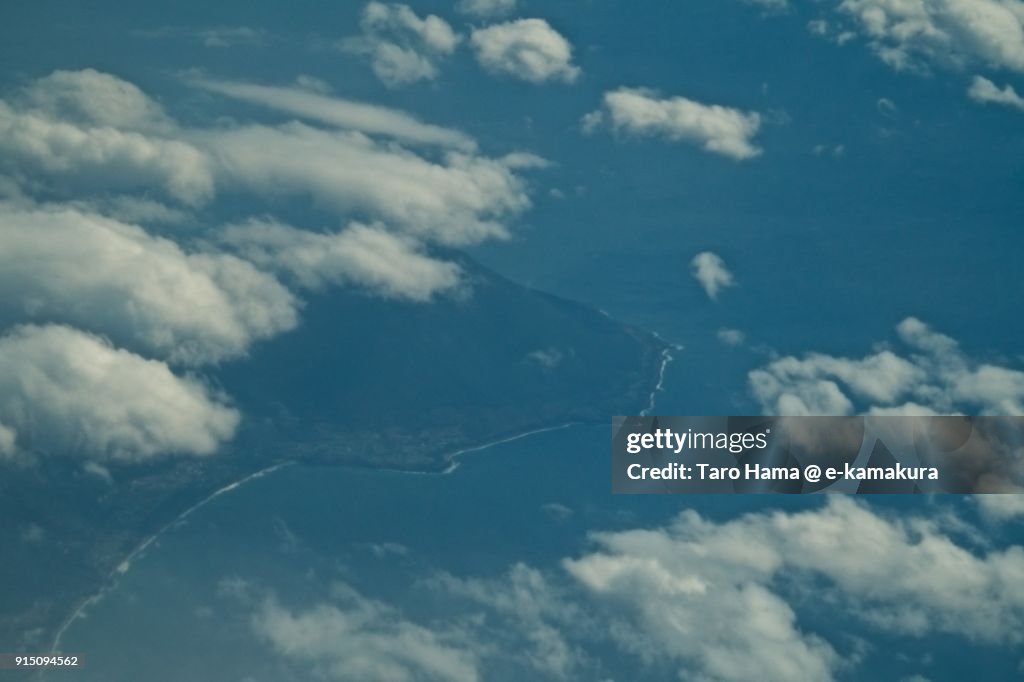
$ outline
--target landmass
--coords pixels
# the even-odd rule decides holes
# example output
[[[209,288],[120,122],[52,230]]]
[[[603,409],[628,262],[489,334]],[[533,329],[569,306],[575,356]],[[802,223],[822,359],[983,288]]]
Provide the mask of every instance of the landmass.
[[[109,477],[88,471],[79,459],[50,457],[5,473],[0,482],[1,539],[5,559],[0,564],[0,651],[37,652],[48,650],[68,619],[115,578],[119,569],[146,541],[212,495],[254,474],[282,464],[328,464],[439,472],[449,467],[452,453],[569,422],[604,423],[613,415],[637,413],[647,407],[670,347],[654,335],[616,321],[592,308],[515,284],[461,255],[455,255],[467,276],[469,292],[422,305],[396,303],[350,291],[329,290],[309,298],[300,328],[256,347],[247,359],[218,367],[207,378],[231,396],[246,418],[235,440],[212,457],[170,457],[150,463],[109,468]]]

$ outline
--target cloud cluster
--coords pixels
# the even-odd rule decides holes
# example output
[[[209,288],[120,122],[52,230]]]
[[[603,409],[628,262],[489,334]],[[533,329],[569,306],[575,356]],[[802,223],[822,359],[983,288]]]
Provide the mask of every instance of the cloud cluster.
[[[905,357],[888,350],[882,350],[858,359],[812,353],[800,358],[789,356],[779,358],[749,373],[750,389],[766,414],[785,415],[846,415],[857,413],[919,415],[969,412],[982,414],[1015,415],[1024,413],[1024,371],[975,360],[964,354],[954,339],[934,331],[917,318],[906,318],[897,327],[898,336],[911,352]]]
[[[819,509],[793,513],[765,511],[718,524],[687,510],[665,528],[594,534],[597,551],[563,562],[568,572],[595,597],[609,605],[609,613],[627,622],[609,625],[623,647],[642,656],[673,659],[705,680],[832,680],[843,661],[832,645],[799,627],[796,613],[787,602],[784,576],[808,585],[802,602],[818,609],[840,609],[885,632],[914,637],[942,633],[988,644],[1020,645],[1024,628],[1024,594],[1013,586],[1024,576],[1024,549],[1016,547],[976,554],[954,542],[937,521],[916,517],[899,520],[884,517],[845,497],[835,496]]]
[[[64,326],[18,326],[0,338],[0,455],[22,451],[38,454],[120,461],[137,461],[164,454],[209,455],[233,435],[241,415],[196,379],[176,376],[166,364],[115,348],[99,337]]]
[[[746,112],[730,107],[703,104],[683,97],[666,98],[649,89],[620,88],[604,94],[602,108],[588,114],[583,119],[584,132],[591,132],[602,126],[608,126],[615,131],[639,136],[660,137],[673,141],[683,141],[699,145],[706,151],[739,160],[745,160],[761,155],[761,150],[753,141],[761,126],[761,116],[755,112]]]
[[[508,236],[507,221],[531,206],[522,170],[546,165],[537,156],[516,151],[498,159],[481,155],[474,140],[460,131],[426,123],[402,111],[329,96],[324,85],[305,79],[287,88],[185,75],[186,83],[295,120],[256,125],[229,120],[211,127],[181,126],[158,103],[133,84],[109,74],[86,70],[57,72],[29,83],[0,102],[0,284],[8,294],[0,304],[0,335],[24,323],[71,325],[59,328],[92,341],[75,347],[107,346],[107,354],[163,375],[164,383],[184,386],[181,392],[207,402],[211,424],[197,423],[183,399],[181,421],[194,440],[184,439],[171,427],[176,401],[151,402],[141,381],[109,393],[123,408],[97,402],[94,412],[80,399],[58,402],[69,425],[87,436],[31,438],[50,416],[29,401],[45,398],[41,391],[23,392],[0,406],[0,452],[56,452],[58,443],[101,458],[123,461],[155,456],[163,452],[207,454],[233,432],[238,414],[173,371],[244,357],[256,343],[294,328],[299,321],[301,291],[352,285],[374,295],[422,303],[461,287],[459,266],[430,256],[430,244],[465,245]],[[309,198],[349,227],[312,232],[268,219],[240,221],[221,229],[184,230],[182,224],[203,224],[203,207],[223,193]],[[459,40],[438,19],[420,19],[401,6],[370,3],[363,22],[370,32],[406,31],[438,52],[451,51]],[[111,430],[102,415],[130,419],[121,436],[99,436]],[[82,354],[90,362],[101,362],[104,352]],[[11,383],[16,383],[16,365],[7,365]],[[159,236],[142,226],[165,225]]]
[[[837,6],[840,13],[853,21],[856,28],[867,40],[873,51],[890,66],[903,70],[921,70],[932,64],[960,67],[977,64],[1024,73],[1024,4],[1015,0],[844,0]]]
[[[439,76],[438,60],[453,53],[461,39],[446,21],[435,15],[431,15],[421,18],[407,5],[372,1],[365,6],[361,21],[362,35],[342,41],[338,46],[344,51],[365,56],[369,59],[375,75],[388,86],[395,87],[423,80],[433,80]]]
[[[454,682],[475,682],[479,679],[477,655],[458,632],[425,627],[406,619],[394,608],[364,596],[347,585],[339,584],[332,589],[332,600],[305,610],[296,611],[286,608],[273,598],[266,599],[252,618],[252,625],[260,637],[286,659],[308,666],[318,678],[328,680],[364,680],[368,682],[390,682],[396,680],[420,680]]]
[[[914,638],[940,635],[986,646],[1019,647],[1024,641],[1024,593],[1017,587],[1024,578],[1024,547],[999,548],[964,542],[977,530],[942,513],[887,515],[844,496],[837,496],[801,511],[763,511],[717,522],[688,509],[661,526],[591,533],[589,545],[548,572],[517,562],[493,577],[464,577],[442,572],[415,582],[438,608],[430,619],[433,636],[392,608],[341,586],[317,606],[296,612],[273,601],[254,601],[256,631],[291,661],[307,664],[325,679],[346,679],[343,671],[360,670],[359,679],[378,679],[380,672],[355,653],[358,643],[375,660],[394,668],[393,679],[460,679],[507,677],[512,669],[516,679],[603,679],[610,664],[643,671],[643,679],[691,679],[736,682],[751,680],[829,682],[844,678],[859,664],[864,649],[839,635],[833,642],[809,628],[839,612],[857,619],[868,633]],[[1018,499],[992,495],[980,498]]]
[[[461,578],[445,572],[426,582],[435,590],[451,598],[465,599],[483,608],[487,614],[485,631],[475,632],[476,640],[502,644],[500,650],[531,670],[532,675],[547,679],[580,679],[588,677],[583,671],[589,662],[583,652],[565,634],[582,624],[583,612],[568,600],[568,596],[540,571],[522,563],[516,563],[503,575],[495,579]]]
[[[735,281],[733,274],[727,267],[723,259],[718,255],[712,252],[701,252],[694,257],[691,262],[691,273],[711,300],[716,300],[721,290],[734,285]]]
[[[253,342],[292,328],[297,324],[297,300],[277,281],[236,256],[212,253],[187,253],[174,242],[148,234],[142,228],[98,215],[69,208],[38,206],[22,208],[0,203],[0,285],[8,294],[0,304],[0,311],[6,319],[57,320],[109,337],[122,346],[182,364],[196,365],[242,356]]]
[[[472,31],[470,41],[478,61],[484,69],[492,73],[510,76],[537,84],[555,81],[573,83],[582,71],[572,63],[572,45],[543,19],[527,18],[494,25]]]

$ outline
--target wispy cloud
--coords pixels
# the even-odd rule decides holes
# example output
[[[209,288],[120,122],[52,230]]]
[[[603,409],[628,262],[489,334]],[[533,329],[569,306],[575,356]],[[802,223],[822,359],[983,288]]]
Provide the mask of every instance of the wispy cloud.
[[[270,86],[238,81],[230,81],[199,77],[187,77],[187,81],[198,87],[229,97],[253,103],[306,119],[373,135],[385,135],[406,143],[448,146],[471,151],[477,146],[472,138],[458,130],[424,123],[415,117],[402,111],[315,92],[303,87]]]
[[[516,9],[517,5],[517,0],[461,0],[455,5],[459,12],[477,17],[489,17],[507,15]]]
[[[980,76],[975,76],[968,91],[969,97],[975,101],[983,103],[995,103],[1024,111],[1024,97],[1020,96],[1012,86],[1007,85],[1000,90],[992,81]]]

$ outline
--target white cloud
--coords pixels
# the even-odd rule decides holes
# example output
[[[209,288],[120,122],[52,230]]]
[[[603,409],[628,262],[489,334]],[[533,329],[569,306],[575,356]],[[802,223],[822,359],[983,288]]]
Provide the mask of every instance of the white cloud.
[[[423,301],[429,301],[435,294],[451,290],[459,284],[460,268],[455,264],[434,259],[423,253],[414,241],[389,233],[379,226],[353,224],[343,231],[327,234],[306,231],[268,220],[253,220],[246,223],[227,227],[222,231],[221,240],[237,249],[241,256],[262,268],[284,273],[306,288],[318,289],[337,284],[354,284],[384,297]]]
[[[307,196],[348,220],[366,220],[338,233],[318,234],[272,224],[236,240],[234,246],[264,267],[281,272],[300,288],[352,283],[384,296],[423,301],[459,286],[459,266],[430,257],[425,242],[462,245],[508,236],[506,222],[530,206],[526,182],[517,173],[546,164],[537,156],[516,151],[496,160],[476,154],[473,139],[456,130],[430,125],[400,111],[324,96],[322,84],[305,81],[302,88],[275,88],[208,79],[200,84],[224,94],[324,124],[329,129],[296,122],[273,126],[226,123],[204,129],[181,126],[132,83],[93,70],[53,72],[0,100],[0,196],[0,261],[0,325],[61,323],[83,330],[62,332],[91,340],[74,346],[95,351],[98,334],[123,350],[109,351],[136,376],[151,375],[169,386],[175,378],[166,365],[131,354],[138,353],[175,365],[196,366],[244,356],[255,343],[295,327],[300,303],[280,282],[241,257],[212,250],[210,238],[184,228],[153,236],[135,223],[203,224],[202,215],[154,199],[155,190],[197,207],[223,189],[262,195]],[[232,433],[238,414],[192,380],[181,380],[180,396],[167,389],[168,404],[182,403],[181,422],[168,422],[145,400],[136,407],[132,391],[111,391],[111,404],[98,401],[95,414],[80,408],[79,398],[54,406],[78,432],[76,441],[55,429],[52,442],[33,435],[33,414],[50,420],[40,391],[21,395],[19,415],[0,417],[0,453],[10,456],[20,448],[71,449],[110,458],[148,457],[164,451],[208,454]],[[437,53],[453,50],[458,38],[429,18],[412,22],[402,9],[387,5],[383,15],[366,21],[397,22]],[[210,424],[199,423],[182,395],[205,400]],[[105,417],[127,420],[123,433],[107,434]],[[36,194],[75,198],[60,204],[39,204],[30,196]],[[191,437],[171,428],[182,422]],[[424,145],[415,152],[403,145]],[[188,248],[174,240],[191,240]]]
[[[325,95],[299,88],[277,87],[240,82],[208,79],[192,79],[190,83],[210,91],[344,129],[358,131],[373,135],[384,135],[406,143],[438,145],[472,151],[476,146],[472,138],[457,130],[424,123],[409,114],[398,110]]]
[[[716,300],[720,290],[735,285],[734,276],[727,268],[723,259],[715,253],[709,252],[703,252],[696,255],[691,262],[691,272],[711,300]]]
[[[1006,85],[1003,89],[999,89],[992,81],[980,76],[975,76],[968,91],[969,97],[975,101],[983,103],[994,103],[1009,106],[1024,112],[1024,97],[1018,94],[1012,86]]]
[[[750,387],[765,413],[787,415],[827,414],[844,415],[860,411],[875,414],[945,414],[962,412],[1013,415],[1024,414],[1024,372],[975,360],[965,355],[955,340],[932,330],[917,318],[907,318],[897,326],[898,337],[911,350],[908,358],[887,350],[880,351],[858,360],[813,353],[800,358],[786,355],[749,374]]]
[[[0,449],[11,453],[15,444],[19,450],[40,455],[77,456],[119,461],[137,461],[163,454],[209,455],[234,434],[240,414],[196,380],[175,376],[164,363],[146,359],[116,348],[100,338],[66,327],[52,326],[20,326],[0,339]]]
[[[478,61],[485,70],[493,73],[507,75],[537,84],[552,81],[571,83],[577,79],[582,71],[572,63],[572,45],[544,20],[532,18],[512,21],[474,30],[470,38]]]
[[[428,628],[406,619],[393,607],[367,598],[346,585],[337,585],[334,590],[334,600],[303,611],[290,610],[271,598],[265,601],[252,619],[253,628],[275,651],[290,660],[310,667],[319,678],[329,680],[363,680],[367,682],[387,682],[415,680],[474,682],[479,679],[477,655],[458,633],[434,627]]]
[[[855,615],[870,625],[888,632],[918,637],[940,632],[990,644],[1020,645],[1024,631],[1024,593],[1015,587],[1024,577],[1024,550],[1018,546],[977,555],[952,540],[936,521],[922,517],[890,519],[839,495],[818,509],[792,513],[778,511],[751,514],[726,522],[713,522],[687,510],[665,528],[593,534],[598,550],[563,562],[570,575],[608,608],[609,628],[622,647],[654,662],[668,658],[697,679],[732,680],[830,680],[847,664],[826,641],[802,630],[786,597],[795,580],[804,586],[800,603]]]
[[[297,122],[274,127],[252,125],[204,135],[208,145],[216,151],[226,183],[265,194],[308,194],[321,204],[349,215],[374,217],[424,239],[457,246],[508,236],[502,220],[530,207],[525,184],[503,161],[452,151],[436,163],[392,144],[377,143],[360,134],[321,130]]]
[[[853,21],[857,29],[865,36],[874,52],[889,65],[897,69],[922,70],[931,62],[960,68],[972,64],[982,64],[1024,73],[1024,4],[1017,0],[842,0],[837,10]]]
[[[613,130],[641,136],[662,137],[672,141],[683,141],[698,144],[706,151],[726,156],[738,160],[750,159],[761,154],[761,149],[752,142],[761,127],[761,116],[755,112],[744,112],[737,109],[718,105],[707,105],[682,97],[663,98],[653,91],[645,89],[621,88],[604,94],[603,108],[584,116],[583,131],[590,132],[607,123]]]
[[[58,70],[29,84],[22,94],[22,103],[26,109],[57,118],[67,119],[88,125],[140,131],[167,131],[174,128],[174,124],[167,116],[162,107],[133,84],[110,74],[88,68],[78,71]]]
[[[717,335],[718,340],[722,343],[729,346],[740,346],[745,342],[746,337],[743,331],[737,329],[727,328],[722,328],[718,330]]]
[[[109,336],[125,347],[142,350],[180,363],[195,364],[242,356],[253,342],[291,328],[297,323],[296,302],[286,288],[241,259],[221,254],[187,253],[171,241],[149,235],[140,228],[95,214],[67,208],[42,207],[20,208],[0,203],[0,288],[9,293],[0,304],[0,310],[19,319],[60,320]]]
[[[681,679],[687,677],[725,682],[750,680],[828,682],[841,659],[827,642],[798,628],[795,613],[784,599],[770,590],[769,580],[781,561],[774,546],[765,547],[762,539],[748,545],[741,544],[738,533],[725,527],[717,539],[700,532],[700,525],[712,526],[690,511],[669,528],[594,534],[599,551],[564,561],[566,571],[599,602],[607,605],[610,632],[620,647],[649,664],[674,665]]]
[[[517,0],[459,0],[456,7],[459,12],[479,17],[485,17],[500,16],[508,14],[515,10],[517,5]]]
[[[1000,493],[998,494],[989,494],[977,495],[973,498],[977,503],[981,511],[986,517],[999,522],[1005,522],[1024,519],[1024,493]]]
[[[323,679],[382,679],[384,674],[372,661],[391,667],[391,679],[461,679],[458,674],[490,679],[492,670],[516,670],[516,679],[600,679],[610,660],[642,671],[644,679],[746,680],[828,682],[846,678],[860,663],[866,645],[837,632],[834,643],[808,629],[810,623],[827,621],[837,612],[856,619],[870,632],[914,638],[948,636],[987,646],[1020,647],[1024,636],[1024,547],[997,548],[977,541],[977,529],[943,512],[884,514],[842,495],[800,511],[767,510],[717,522],[689,509],[662,526],[591,533],[589,547],[560,561],[561,571],[547,573],[518,562],[490,577],[462,577],[443,572],[413,583],[431,591],[430,633],[390,606],[368,599],[345,585],[337,586],[333,600],[303,611],[288,610],[273,600],[253,601],[248,587],[238,596],[257,609],[252,625],[276,650],[292,661],[305,663]],[[446,674],[426,662],[449,661]]]
[[[488,615],[485,622],[491,629],[475,633],[477,640],[502,644],[501,649],[506,655],[513,655],[518,663],[524,663],[544,679],[581,679],[587,677],[579,671],[585,661],[582,652],[569,641],[564,633],[580,623],[580,613],[557,587],[551,584],[541,572],[522,563],[517,563],[498,579],[459,578],[449,574],[442,574],[427,582],[434,588],[452,595],[468,599],[486,608]]]
[[[132,84],[117,77],[90,69],[79,71],[58,71],[30,83],[13,97],[0,102],[0,165],[17,174],[36,173],[70,185],[75,189],[138,189],[158,187],[177,200],[193,205],[203,204],[214,194],[214,180],[209,161],[201,151],[182,139],[174,123],[157,103]]]
[[[203,204],[213,196],[214,181],[208,158],[194,146],[176,139],[168,139],[130,130],[124,131],[106,125],[96,126],[59,120],[39,111],[18,110],[0,99],[0,165],[19,172],[31,171],[86,189],[137,189],[159,187],[174,198],[191,205]]]
[[[381,81],[391,88],[419,81],[436,79],[439,75],[438,60],[453,53],[461,39],[446,21],[435,15],[420,18],[408,5],[369,2],[364,9],[361,21],[362,35],[342,41],[339,46],[343,51],[368,56],[374,72]]]

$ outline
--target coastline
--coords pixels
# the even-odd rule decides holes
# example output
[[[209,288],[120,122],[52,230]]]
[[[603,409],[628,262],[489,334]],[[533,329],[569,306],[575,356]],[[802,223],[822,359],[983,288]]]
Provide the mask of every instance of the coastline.
[[[648,407],[640,411],[639,416],[649,416],[655,410],[657,394],[663,391],[666,372],[668,367],[674,360],[673,351],[682,351],[684,347],[679,344],[672,344],[667,342],[654,332],[653,336],[666,345],[662,351],[661,360],[657,381],[651,392],[649,398]]]
[[[130,569],[133,561],[141,556],[148,548],[168,531],[185,521],[188,517],[217,498],[236,489],[249,482],[271,474],[278,470],[296,464],[286,460],[267,467],[220,488],[179,514],[175,519],[163,526],[136,546],[117,566],[108,576],[105,585],[96,593],[84,599],[63,623],[56,633],[50,648],[50,653],[57,653],[64,633],[75,621],[84,616],[87,609],[101,602],[103,598],[118,586],[117,577],[126,574]]]
[[[302,461],[288,460],[278,462],[221,487],[191,506],[147,537],[128,553],[108,575],[104,585],[99,591],[82,600],[61,625],[54,636],[49,651],[54,654],[58,653],[65,633],[75,622],[87,616],[88,609],[98,604],[119,585],[118,578],[129,572],[134,561],[167,532],[185,522],[191,515],[222,495],[229,493],[254,480],[262,478],[292,465],[301,465]],[[583,421],[571,421],[553,425],[535,428],[502,438],[464,447],[442,455],[441,462],[446,465],[441,469],[428,470],[380,468],[376,470],[396,473],[418,475],[450,475],[460,467],[459,459],[464,455],[537,435],[588,423]],[[667,342],[656,333],[651,334],[663,346],[658,365],[657,379],[649,395],[648,406],[639,412],[641,416],[649,415],[655,408],[657,396],[663,389],[667,367],[674,361],[673,351],[683,350],[681,345]]]

